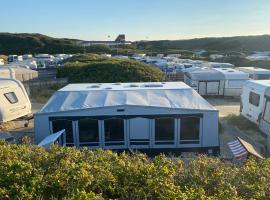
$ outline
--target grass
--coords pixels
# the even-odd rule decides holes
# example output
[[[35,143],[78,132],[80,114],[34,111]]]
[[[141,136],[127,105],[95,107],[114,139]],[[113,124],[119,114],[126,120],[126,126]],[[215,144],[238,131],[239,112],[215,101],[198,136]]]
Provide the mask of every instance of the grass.
[[[50,86],[39,88],[41,87],[35,87],[30,89],[30,95],[31,93],[30,97],[31,99],[38,103],[46,103],[53,94],[54,92],[63,87],[63,85],[52,85],[54,86]]]
[[[260,131],[257,125],[254,123],[250,121],[243,117],[244,116],[233,114],[231,114],[227,116],[223,119],[226,119],[227,121],[241,130],[248,131],[255,131],[260,132]]]

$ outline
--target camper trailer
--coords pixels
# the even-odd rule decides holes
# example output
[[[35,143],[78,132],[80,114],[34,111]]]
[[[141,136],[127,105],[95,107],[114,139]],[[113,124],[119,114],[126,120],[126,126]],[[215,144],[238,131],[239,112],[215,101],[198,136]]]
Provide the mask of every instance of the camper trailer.
[[[240,96],[242,91],[243,84],[248,80],[248,74],[231,68],[211,68],[203,67],[203,68],[195,70],[185,73],[184,78],[184,82],[195,89],[200,95],[204,95],[208,96],[210,95],[233,96]]]
[[[241,71],[245,72],[249,74],[249,78],[255,80],[266,80],[270,79],[270,70],[261,68],[253,67],[238,67],[237,69]]]
[[[91,149],[97,148],[125,150],[130,149],[138,149],[145,152],[171,152],[198,151],[212,153],[218,153],[219,149],[218,118],[218,111],[204,99],[194,90],[182,82],[162,82],[147,83],[141,82],[139,83],[113,83],[91,84],[70,84],[56,92],[42,109],[34,115],[35,133],[35,140],[38,144],[51,134],[53,134],[65,129],[65,138],[63,143],[69,146],[81,147],[85,146]]]
[[[38,78],[38,72],[33,70],[24,68],[18,65],[8,64],[10,65],[4,65],[0,67],[0,78],[12,78],[23,82],[25,81],[32,80]]]
[[[245,83],[249,78],[249,74],[235,69],[229,68],[216,68],[214,69],[222,73],[224,77],[224,87],[223,92],[224,96],[239,96],[241,95],[243,86]]]
[[[251,81],[247,81],[247,82],[243,88],[243,92],[241,96],[241,106],[240,111],[241,115],[248,119],[249,120],[259,125],[259,127],[265,134],[270,135],[270,80],[249,80]]]
[[[31,114],[31,104],[27,94],[24,87],[21,82],[13,79],[7,79],[1,78],[0,81],[0,123],[10,121],[27,115]]]
[[[216,70],[211,68],[202,68],[196,70],[185,73],[184,78],[184,82],[190,86],[194,89],[201,95],[208,95],[206,96],[213,95],[223,95],[224,83],[224,78],[223,74],[222,74]]]

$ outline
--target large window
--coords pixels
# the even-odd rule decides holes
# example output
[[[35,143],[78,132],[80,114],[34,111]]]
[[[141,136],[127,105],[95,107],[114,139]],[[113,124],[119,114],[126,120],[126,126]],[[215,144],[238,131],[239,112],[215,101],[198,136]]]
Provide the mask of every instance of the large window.
[[[159,118],[155,119],[155,144],[173,144],[174,142],[174,118]]]
[[[8,92],[10,93],[5,93],[4,95],[8,101],[12,104],[14,104],[18,102],[18,99],[15,93],[13,92]]]
[[[78,121],[79,133],[79,138],[80,146],[98,146],[99,144],[99,131],[98,120],[90,119],[82,119]]]
[[[264,117],[263,115],[264,120],[268,122],[269,124],[270,122],[270,101],[266,101],[266,104],[264,112]]]
[[[196,117],[183,117],[185,118],[181,118],[180,139],[180,143],[183,144],[195,144],[199,143],[200,127],[200,118]]]
[[[124,120],[122,119],[106,119],[108,120],[104,120],[105,139],[105,145],[109,146],[112,145],[123,145],[124,143]]]
[[[67,146],[71,146],[74,145],[73,133],[73,129],[72,122],[71,120],[58,119],[60,120],[56,120],[52,121],[52,125],[53,133],[55,133],[64,129],[65,129],[66,137],[66,144]]]
[[[254,92],[250,92],[249,97],[249,103],[253,105],[258,107],[260,102],[260,95]]]

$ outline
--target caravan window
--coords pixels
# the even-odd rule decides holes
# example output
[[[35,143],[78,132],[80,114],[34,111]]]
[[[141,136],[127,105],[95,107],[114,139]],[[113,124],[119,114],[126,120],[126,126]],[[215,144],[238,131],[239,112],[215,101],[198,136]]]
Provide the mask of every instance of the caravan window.
[[[200,118],[198,117],[183,117],[185,118],[181,118],[180,135],[180,143],[183,144],[197,144],[199,143],[200,127]]]
[[[108,120],[104,120],[105,139],[105,145],[123,145],[124,139],[124,120],[122,119],[106,119]]]
[[[155,119],[155,141],[163,141],[174,140],[174,118],[167,118],[163,117],[165,118],[159,118]]]
[[[270,123],[270,101],[267,101],[266,104],[265,108],[264,113],[263,119],[268,122]]]
[[[78,121],[79,131],[79,137],[80,145],[82,146],[87,145],[94,146],[98,146],[99,144],[99,133],[98,120],[90,119],[82,119]]]
[[[253,105],[258,107],[260,102],[260,95],[254,92],[250,92],[249,97],[249,103]]]
[[[5,93],[4,95],[8,101],[12,104],[19,102],[18,101],[18,99],[15,93],[13,92],[8,92],[10,93]]]

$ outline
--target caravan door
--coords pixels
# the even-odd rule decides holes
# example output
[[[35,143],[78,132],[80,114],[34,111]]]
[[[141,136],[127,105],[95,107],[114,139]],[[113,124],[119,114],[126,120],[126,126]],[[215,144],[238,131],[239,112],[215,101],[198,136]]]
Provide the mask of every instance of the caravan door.
[[[219,81],[215,81],[211,82],[207,82],[206,84],[206,88],[207,92],[206,90],[207,95],[218,95],[219,93]]]
[[[206,91],[206,82],[201,82],[200,80],[198,88],[198,93],[201,95],[206,95],[207,94]]]

